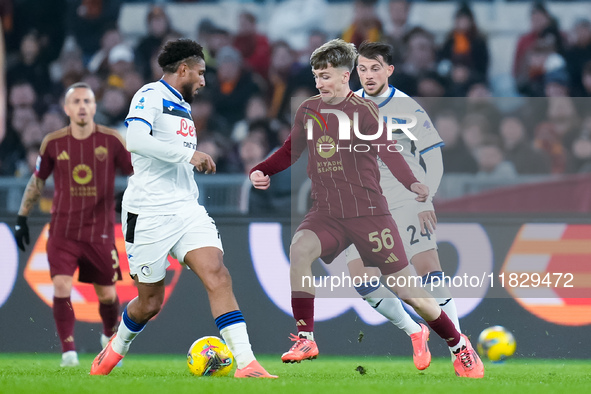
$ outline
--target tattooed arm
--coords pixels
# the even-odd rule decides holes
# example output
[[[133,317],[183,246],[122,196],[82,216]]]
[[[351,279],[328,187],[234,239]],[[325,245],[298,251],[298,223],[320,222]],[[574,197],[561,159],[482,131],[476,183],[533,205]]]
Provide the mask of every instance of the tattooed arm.
[[[34,173],[30,179],[27,185],[23,196],[18,214],[20,216],[28,216],[31,211],[40,199],[41,193],[45,185],[45,180],[38,178]]]

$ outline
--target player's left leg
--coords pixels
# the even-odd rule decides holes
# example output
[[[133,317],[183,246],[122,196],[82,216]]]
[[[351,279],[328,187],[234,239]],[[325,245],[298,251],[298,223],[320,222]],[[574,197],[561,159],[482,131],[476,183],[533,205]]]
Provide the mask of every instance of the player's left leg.
[[[99,301],[99,314],[103,323],[103,331],[101,335],[101,344],[104,349],[110,339],[117,330],[120,314],[120,304],[115,285],[103,286],[104,285],[93,284]]]
[[[392,216],[384,215],[368,218],[361,218],[356,221],[354,229],[351,233],[356,247],[366,265],[378,267],[383,275],[385,284],[416,311],[439,336],[447,342],[457,356],[453,366],[459,376],[474,377],[482,377],[485,371],[478,356],[471,347],[467,338],[458,331],[451,320],[441,309],[435,300],[421,285],[420,277],[413,276],[398,232]]]
[[[50,236],[47,243],[47,254],[53,286],[54,293],[53,304],[53,314],[58,334],[62,347],[62,360],[60,366],[65,367],[75,366],[79,365],[74,338],[75,315],[71,300],[71,295],[73,279],[73,275],[78,267],[81,255],[80,243],[63,238],[59,238],[54,236]]]
[[[396,272],[385,275],[386,282],[397,295],[405,302],[414,308],[414,309],[441,338],[445,340],[456,358],[454,362],[454,368],[457,375],[462,377],[479,378],[484,377],[484,367],[479,357],[472,347],[470,342],[467,337],[459,332],[445,312],[440,308],[434,298],[425,290],[421,286],[414,283],[415,280],[411,274],[410,268],[408,266]]]
[[[295,342],[290,349],[282,355],[282,361],[286,363],[300,362],[304,360],[317,358],[319,352],[314,337],[314,311],[315,289],[310,282],[303,279],[312,277],[312,265],[315,260],[320,257],[322,250],[322,245],[318,236],[312,229],[302,228],[295,233],[290,246],[290,277],[292,309],[298,332],[298,336],[291,334],[291,340]]]
[[[216,247],[202,247],[188,252],[184,257],[184,261],[201,280],[208,294],[212,314],[223,338],[232,352],[237,364],[237,370],[234,377],[247,377],[276,378],[277,376],[271,375],[259,364],[253,353],[247,330],[246,323],[233,293],[232,282],[229,272],[223,262],[222,251]]]
[[[147,322],[160,311],[164,298],[164,279],[154,283],[143,283],[139,281],[138,275],[136,275],[135,280],[138,293],[138,297],[134,298],[124,309],[122,319],[117,331],[105,348],[97,355],[92,364],[90,374],[93,375],[108,375],[113,369],[123,358],[127,353],[132,342],[135,338],[144,328]]]
[[[62,360],[59,366],[66,367],[79,366],[78,356],[76,351],[74,338],[75,314],[72,306],[70,297],[71,293],[73,280],[72,276],[66,275],[54,275],[52,281],[54,290],[53,307],[53,314],[58,334],[62,347]]]

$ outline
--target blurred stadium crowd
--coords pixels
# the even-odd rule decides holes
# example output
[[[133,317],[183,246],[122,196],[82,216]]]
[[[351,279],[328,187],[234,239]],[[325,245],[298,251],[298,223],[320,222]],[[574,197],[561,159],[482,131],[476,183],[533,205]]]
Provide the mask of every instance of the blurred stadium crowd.
[[[446,173],[469,173],[479,177],[504,179],[522,174],[561,174],[591,171],[591,108],[582,97],[591,97],[591,21],[582,18],[570,26],[563,26],[544,3],[529,2],[529,31],[519,37],[515,48],[503,48],[511,53],[515,96],[530,97],[507,109],[495,96],[497,92],[490,83],[489,68],[492,56],[488,33],[480,28],[469,3],[454,3],[453,28],[444,35],[432,33],[430,26],[411,24],[408,17],[414,5],[412,1],[386,0],[388,13],[377,12],[377,0],[338,1],[338,7],[352,7],[353,20],[343,20],[339,36],[358,45],[365,40],[390,42],[393,46],[396,67],[390,83],[415,98],[457,98],[435,106],[423,101],[446,145],[443,152]],[[88,82],[95,91],[98,104],[96,122],[125,132],[123,121],[128,111],[130,98],[143,84],[161,78],[155,55],[163,42],[183,35],[175,30],[166,9],[169,2],[161,1],[150,6],[145,22],[148,33],[141,37],[126,37],[120,29],[122,0],[2,0],[0,6],[6,49],[6,70],[7,122],[4,135],[0,134],[0,176],[27,177],[32,173],[42,137],[68,123],[60,104],[66,86],[78,81]],[[203,17],[194,29],[194,38],[205,47],[207,55],[207,85],[192,104],[193,117],[198,134],[198,149],[210,153],[217,163],[219,173],[246,173],[281,143],[290,132],[291,97],[306,97],[317,94],[308,63],[310,52],[336,34],[322,30],[322,24],[306,30],[306,43],[297,47],[288,39],[272,40],[261,26],[269,26],[246,7],[235,22],[235,32],[225,29],[220,21]],[[320,8],[327,0],[313,0]],[[360,87],[354,77],[353,88]]]

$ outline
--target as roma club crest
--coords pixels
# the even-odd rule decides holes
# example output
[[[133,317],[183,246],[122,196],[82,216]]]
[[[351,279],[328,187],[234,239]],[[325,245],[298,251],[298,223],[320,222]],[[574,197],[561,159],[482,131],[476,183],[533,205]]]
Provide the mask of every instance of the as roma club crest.
[[[107,148],[102,146],[98,146],[100,147],[95,148],[95,155],[98,160],[102,162],[103,161],[107,158],[108,152]]]

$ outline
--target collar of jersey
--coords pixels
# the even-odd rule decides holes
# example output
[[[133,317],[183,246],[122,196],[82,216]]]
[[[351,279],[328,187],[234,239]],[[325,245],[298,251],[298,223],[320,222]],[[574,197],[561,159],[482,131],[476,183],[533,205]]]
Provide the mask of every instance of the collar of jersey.
[[[389,84],[389,88],[390,92],[386,99],[377,106],[380,108],[386,105],[393,97],[396,91],[396,90],[393,86]],[[362,97],[364,98],[366,97],[365,92],[366,91],[362,90]],[[384,96],[378,96],[381,97],[386,97]]]
[[[183,98],[181,94],[174,88],[165,81],[162,79],[158,80],[165,85],[179,100],[183,101]]]

